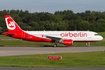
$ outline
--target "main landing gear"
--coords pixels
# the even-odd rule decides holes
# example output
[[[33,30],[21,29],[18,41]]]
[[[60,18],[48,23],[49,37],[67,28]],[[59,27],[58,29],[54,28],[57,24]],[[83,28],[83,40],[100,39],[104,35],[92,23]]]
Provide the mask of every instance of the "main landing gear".
[[[54,47],[57,47],[57,41],[55,41]]]

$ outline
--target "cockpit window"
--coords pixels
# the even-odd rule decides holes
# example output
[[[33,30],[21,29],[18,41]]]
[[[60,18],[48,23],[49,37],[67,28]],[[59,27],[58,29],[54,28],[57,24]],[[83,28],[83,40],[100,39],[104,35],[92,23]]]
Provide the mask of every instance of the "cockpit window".
[[[94,34],[95,36],[99,36],[99,34]]]

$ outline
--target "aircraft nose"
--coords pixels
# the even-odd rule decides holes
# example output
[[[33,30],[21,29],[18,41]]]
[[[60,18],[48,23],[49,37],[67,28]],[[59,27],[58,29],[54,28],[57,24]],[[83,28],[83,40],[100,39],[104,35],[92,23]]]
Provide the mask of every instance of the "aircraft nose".
[[[103,38],[104,37],[100,36],[100,40],[103,40]]]

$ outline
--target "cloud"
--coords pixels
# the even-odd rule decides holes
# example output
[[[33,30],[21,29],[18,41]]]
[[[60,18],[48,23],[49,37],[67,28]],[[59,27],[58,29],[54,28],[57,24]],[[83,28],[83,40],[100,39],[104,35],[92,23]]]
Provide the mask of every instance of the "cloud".
[[[29,12],[32,13],[37,12],[41,12],[43,11],[36,9],[38,10],[33,9]]]

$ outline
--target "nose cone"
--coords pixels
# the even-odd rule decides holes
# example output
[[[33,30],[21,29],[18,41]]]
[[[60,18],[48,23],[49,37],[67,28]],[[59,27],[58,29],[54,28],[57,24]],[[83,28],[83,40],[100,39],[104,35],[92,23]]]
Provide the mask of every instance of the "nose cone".
[[[103,40],[103,38],[104,37],[100,36],[100,40]]]

